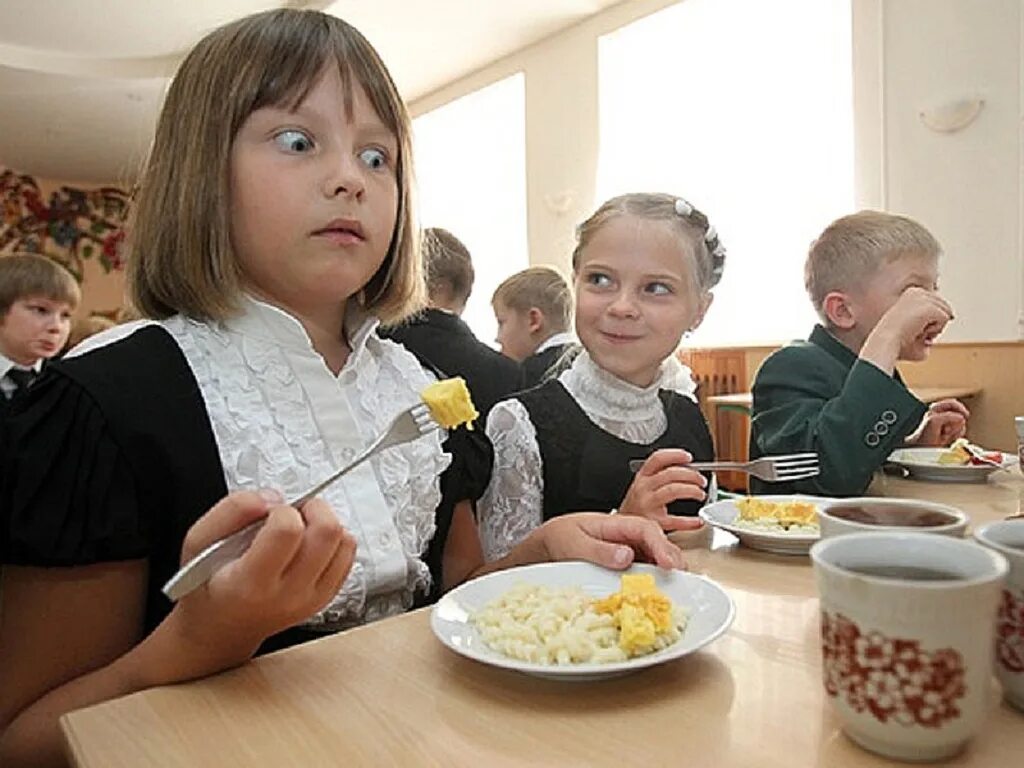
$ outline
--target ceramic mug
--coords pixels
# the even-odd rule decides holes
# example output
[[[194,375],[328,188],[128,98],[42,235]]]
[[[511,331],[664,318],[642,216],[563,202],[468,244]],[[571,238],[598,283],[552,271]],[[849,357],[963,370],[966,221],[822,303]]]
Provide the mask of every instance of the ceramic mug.
[[[996,673],[1003,688],[1004,696],[1009,703],[1024,711],[1024,519],[1001,521],[987,524],[975,531],[974,536],[979,542],[1000,552],[1009,563],[1009,574],[1004,587],[996,623]]]
[[[999,553],[965,540],[922,533],[872,532],[837,536],[819,541],[810,551],[820,596],[824,685],[847,735],[864,748],[892,758],[919,761],[938,760],[958,752],[980,728],[989,705],[997,604],[1009,565]]]
[[[850,533],[876,531],[902,531],[935,533],[958,537],[964,536],[969,520],[967,514],[956,507],[922,500],[879,497],[845,498],[823,505],[819,510],[819,522],[822,538]]]

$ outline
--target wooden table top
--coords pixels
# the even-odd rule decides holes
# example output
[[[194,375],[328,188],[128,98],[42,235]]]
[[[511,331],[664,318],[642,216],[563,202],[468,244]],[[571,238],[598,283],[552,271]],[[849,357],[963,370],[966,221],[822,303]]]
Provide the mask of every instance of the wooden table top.
[[[911,392],[923,403],[930,404],[940,400],[953,398],[964,399],[976,396],[982,391],[979,387],[960,387],[953,386],[949,387],[910,387]],[[708,396],[707,401],[717,406],[731,406],[748,409],[752,408],[752,393],[748,392],[714,395]]]
[[[728,633],[698,654],[612,680],[586,683],[554,683],[492,668],[450,653],[430,632],[428,610],[410,613],[259,659],[243,667],[202,681],[143,692],[72,713],[61,720],[70,753],[78,766],[326,766],[330,765],[547,766],[651,766],[674,765],[763,768],[880,766],[896,764],[861,750],[843,736],[824,696],[820,675],[818,605],[808,558],[763,554],[738,546],[730,533],[705,531],[685,536],[691,570],[709,575],[725,587],[736,603],[736,620]],[[1017,471],[1002,471],[980,485],[942,484],[879,476],[872,493],[939,500],[963,507],[977,524],[1019,512],[1024,498],[1024,480]],[[982,732],[949,766],[1003,766],[1018,764],[1024,752],[1024,715],[999,702],[994,683],[991,710]]]

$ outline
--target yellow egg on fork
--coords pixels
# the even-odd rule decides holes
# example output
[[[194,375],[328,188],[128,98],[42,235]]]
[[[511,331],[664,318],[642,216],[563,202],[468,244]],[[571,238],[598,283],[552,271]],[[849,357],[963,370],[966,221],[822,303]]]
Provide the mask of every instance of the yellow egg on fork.
[[[472,401],[465,380],[460,376],[435,382],[427,386],[421,393],[422,400],[428,407],[432,417],[443,427],[450,429],[465,423],[472,429],[472,423],[479,415]]]

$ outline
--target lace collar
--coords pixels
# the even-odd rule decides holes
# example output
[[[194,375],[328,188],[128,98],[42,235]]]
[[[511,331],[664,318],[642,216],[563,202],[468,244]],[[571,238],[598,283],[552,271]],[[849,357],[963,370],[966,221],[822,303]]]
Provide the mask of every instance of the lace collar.
[[[660,418],[664,412],[658,393],[660,389],[665,388],[667,366],[663,364],[653,383],[645,388],[640,388],[621,379],[599,367],[584,349],[578,354],[570,368],[557,378],[587,413],[602,419],[618,421],[640,421]]]
[[[300,321],[284,310],[246,294],[242,300],[242,313],[224,321],[224,327],[229,331],[248,337],[270,341],[283,347],[310,354],[318,354]],[[352,350],[342,371],[356,367],[364,354],[367,346],[376,340],[375,330],[379,324],[379,320],[363,310],[354,302],[349,301],[346,307],[344,329]]]

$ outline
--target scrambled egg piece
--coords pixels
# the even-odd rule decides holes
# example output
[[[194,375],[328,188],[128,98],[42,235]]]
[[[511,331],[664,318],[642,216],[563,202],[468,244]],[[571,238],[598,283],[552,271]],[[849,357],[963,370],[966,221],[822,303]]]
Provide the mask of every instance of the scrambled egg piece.
[[[432,383],[421,392],[421,398],[428,407],[433,418],[445,428],[453,428],[466,423],[472,430],[472,422],[480,415],[472,402],[465,380],[460,376]]]
[[[671,600],[656,589],[653,574],[624,574],[621,578],[621,590],[595,602],[593,607],[596,612],[612,615],[620,631],[619,646],[630,657],[650,652],[654,647],[659,636],[670,632],[673,620]]]
[[[818,525],[818,516],[816,506],[810,502],[794,501],[775,502],[753,497],[747,497],[736,501],[740,514],[739,519],[747,521],[766,520],[774,521],[785,528],[792,525],[801,525],[814,526]]]
[[[970,464],[972,456],[966,448],[968,441],[963,438],[959,438],[951,444],[949,448],[938,454],[937,463],[941,465],[956,465],[960,466]]]

